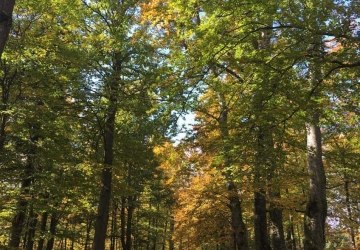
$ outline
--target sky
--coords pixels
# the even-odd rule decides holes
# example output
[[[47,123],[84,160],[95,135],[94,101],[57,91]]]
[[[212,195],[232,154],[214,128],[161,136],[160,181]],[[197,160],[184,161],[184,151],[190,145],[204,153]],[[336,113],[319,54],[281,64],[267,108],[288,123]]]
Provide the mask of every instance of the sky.
[[[189,131],[192,131],[193,127],[193,126],[195,123],[195,114],[193,113],[189,113],[183,116],[178,119],[177,124],[179,128],[179,130],[178,134],[174,137],[173,136],[172,140],[174,143],[174,145],[178,145],[181,141],[181,140],[185,139],[186,136]]]

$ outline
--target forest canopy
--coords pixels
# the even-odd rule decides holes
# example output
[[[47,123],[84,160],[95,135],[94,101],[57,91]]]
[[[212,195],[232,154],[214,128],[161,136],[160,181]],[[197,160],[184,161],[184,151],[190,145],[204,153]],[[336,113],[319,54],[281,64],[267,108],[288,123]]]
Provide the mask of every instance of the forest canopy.
[[[360,4],[358,0],[207,0],[1,0],[0,8],[0,249],[51,250],[55,249],[132,250],[287,250],[360,249]]]

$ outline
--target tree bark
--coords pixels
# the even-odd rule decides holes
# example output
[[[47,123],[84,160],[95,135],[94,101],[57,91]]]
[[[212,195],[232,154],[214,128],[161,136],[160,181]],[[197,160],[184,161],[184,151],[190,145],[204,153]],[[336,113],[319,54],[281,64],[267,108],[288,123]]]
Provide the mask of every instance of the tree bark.
[[[6,70],[4,70],[4,75],[2,79],[1,80],[1,104],[0,111],[4,112],[4,113],[1,114],[0,127],[0,153],[3,149],[5,144],[6,138],[6,127],[9,117],[9,115],[5,112],[3,111],[7,111],[10,93],[10,86],[12,81],[8,81],[6,78]]]
[[[307,134],[307,144],[308,166],[308,171],[310,179],[309,197],[306,205],[304,229],[305,238],[304,243],[304,250],[322,250],[325,246],[325,222],[327,214],[326,187],[326,178],[322,160],[322,152],[321,133],[319,125],[319,114],[317,111],[313,111],[309,121],[306,126]]]
[[[28,205],[28,201],[30,193],[30,189],[33,181],[35,169],[34,163],[35,151],[36,144],[39,139],[38,131],[38,126],[32,126],[31,130],[30,141],[31,145],[28,153],[27,154],[27,162],[21,186],[21,192],[17,206],[17,211],[12,221],[11,234],[8,247],[18,248],[20,244],[21,235],[22,233],[26,217],[26,212]]]
[[[132,248],[132,225],[133,215],[135,208],[135,206],[136,196],[130,196],[126,197],[123,197],[122,199],[120,215],[121,221],[121,232],[120,234],[122,249],[127,250],[131,250]],[[149,240],[148,243],[150,242]]]
[[[270,202],[269,214],[270,216],[270,229],[272,248],[278,250],[285,250],[286,248],[284,232],[283,223],[283,218],[282,209],[272,202]],[[274,191],[270,191],[270,195],[272,199],[280,199],[280,192],[281,191],[278,190]]]
[[[126,226],[126,242],[124,250],[131,250],[132,246],[132,223],[133,213],[135,208],[135,204],[134,203],[136,200],[136,196],[129,196],[128,199],[127,219]]]
[[[345,174],[345,182],[344,186],[345,192],[346,205],[349,221],[350,219],[350,223],[352,222],[353,218],[351,206],[350,195],[349,186],[349,182]],[[350,235],[354,249],[356,248],[356,236],[355,238],[356,233],[354,228],[351,224],[350,227]]]
[[[107,228],[109,214],[109,210],[111,194],[112,177],[113,147],[113,131],[115,116],[115,110],[109,110],[108,117],[108,122],[112,124],[106,124],[108,125],[105,132],[105,137],[104,141],[105,147],[105,153],[104,168],[102,172],[102,184],[97,215],[95,227],[94,244],[93,250],[105,250],[105,244]]]
[[[259,190],[255,192],[254,197],[254,219],[255,241],[255,249],[258,250],[269,250],[271,249],[268,238],[267,224],[266,205],[265,190],[261,188]]]
[[[110,246],[110,250],[115,250],[116,244],[117,235],[116,237],[117,231],[117,213],[118,205],[114,198],[112,206],[112,211],[111,228],[111,235]]]
[[[17,210],[16,214],[13,219],[12,224],[11,233],[8,247],[18,248],[20,243],[21,235],[23,230],[24,224],[26,217],[26,211],[28,208],[29,203],[30,193],[31,186],[34,180],[36,170],[35,161],[36,163],[37,144],[41,137],[41,127],[39,122],[34,122],[29,124],[29,146],[26,153],[26,164],[21,185],[21,192],[17,206]],[[37,217],[33,222],[33,210],[31,207],[29,214],[28,220],[30,225],[35,222],[37,223]],[[43,101],[39,100],[36,105],[41,106],[43,105]],[[33,240],[31,237],[31,231],[29,231],[28,234],[31,240]],[[34,201],[34,196],[30,198]]]
[[[29,190],[31,183],[31,178],[28,178],[22,181],[22,194],[19,201],[17,205],[17,211],[12,221],[11,234],[8,246],[14,248],[18,248],[20,244],[21,236],[26,216],[26,211],[28,203],[28,202],[25,196],[27,196],[29,192]]]
[[[47,243],[46,250],[52,250],[54,245],[56,230],[57,225],[58,221],[58,218],[56,213],[52,213],[50,223],[49,231],[51,236]]]
[[[34,213],[33,208],[31,208],[29,215],[29,220],[28,235],[26,243],[26,250],[33,250],[34,244],[35,241],[34,241],[36,229],[37,223],[38,223],[37,214]]]
[[[1,1],[0,2],[0,59],[1,61],[3,51],[4,51],[5,46],[8,39],[11,28],[12,22],[12,15],[15,4],[15,0],[3,0]]]
[[[263,126],[259,126],[258,131],[257,140],[257,150],[255,162],[254,167],[254,182],[255,186],[254,199],[254,222],[255,244],[255,250],[269,250],[271,249],[269,241],[268,232],[268,227],[266,205],[266,193],[265,188],[267,184],[266,181],[266,177],[267,171],[269,167],[267,159],[268,155],[268,138],[265,131]]]
[[[236,186],[233,182],[229,182],[231,183],[228,183],[229,204],[231,212],[231,224],[233,232],[234,237],[234,241],[236,245],[235,249],[241,250],[245,250],[249,249],[248,243],[247,239],[248,239],[246,227],[244,221],[243,223],[243,218],[241,205],[239,197]]]
[[[88,219],[87,218],[87,223],[86,234],[85,243],[84,250],[88,250],[90,245],[90,234],[92,226],[93,220],[92,218]]]
[[[271,128],[266,128],[267,132],[263,134],[267,137],[264,141],[266,142],[265,146],[267,151],[265,160],[269,166],[269,171],[267,174],[269,202],[269,224],[271,244],[272,249],[281,250],[286,250],[286,245],[284,232],[283,221],[283,213],[282,208],[278,205],[281,198],[281,193],[279,185],[276,177],[278,176],[279,170],[277,169],[282,162],[278,159],[280,159],[276,153],[274,146],[274,142]]]
[[[166,240],[167,236],[168,224],[168,220],[166,220],[164,226],[164,232],[163,237],[162,250],[166,250]]]
[[[126,237],[125,239],[126,233],[126,201],[126,197],[122,197],[121,200],[120,220],[120,225],[121,229],[120,236],[121,243],[123,250],[126,246]],[[148,239],[148,245],[150,241]]]
[[[289,215],[289,225],[287,227],[286,245],[287,249],[290,250],[295,250],[297,249],[296,244],[296,238],[295,233],[293,220],[291,215]]]
[[[231,174],[233,173],[227,173],[227,169],[223,174],[227,182],[228,195],[229,203],[228,205],[230,209],[231,214],[231,218],[232,236],[234,240],[235,246],[238,250],[245,250],[249,249],[247,236],[247,232],[245,224],[243,218],[241,204],[237,188],[232,179]],[[219,123],[221,135],[223,142],[224,165],[225,169],[229,167],[232,161],[229,152],[230,150],[228,142],[229,137],[228,118],[228,112],[229,112],[224,95],[220,95],[220,101],[221,111],[219,119]]]
[[[102,173],[102,184],[95,226],[95,231],[93,249],[96,250],[105,250],[105,244],[107,228],[109,216],[109,211],[111,195],[112,181],[112,171],[114,156],[113,147],[114,143],[115,119],[117,110],[119,77],[121,69],[121,62],[120,55],[116,53],[113,59],[113,70],[111,79],[107,79],[107,82],[105,88],[108,97],[109,103],[107,108],[104,129],[104,133],[103,137],[104,141],[104,165]]]
[[[169,238],[169,250],[174,250],[174,244],[173,237],[172,239],[175,229],[175,222],[174,217],[172,214],[170,217],[169,235],[170,233]]]
[[[48,212],[44,212],[43,214],[42,212],[40,227],[40,234],[41,232],[40,238],[38,242],[38,246],[37,249],[39,250],[43,250],[44,243],[45,239],[46,228],[48,216]]]

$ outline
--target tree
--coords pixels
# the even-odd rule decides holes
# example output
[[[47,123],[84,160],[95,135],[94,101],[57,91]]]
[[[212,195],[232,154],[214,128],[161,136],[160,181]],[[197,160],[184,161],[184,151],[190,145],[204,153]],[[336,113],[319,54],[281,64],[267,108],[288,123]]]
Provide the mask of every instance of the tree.
[[[0,12],[0,31],[12,28],[0,64],[0,171],[0,244],[13,248],[36,249],[157,249],[321,249],[356,248],[359,222],[358,194],[359,130],[359,7],[356,1],[239,1],[125,0],[29,1],[16,2],[12,22],[10,13]],[[178,120],[184,117],[196,117],[192,125],[181,126]],[[0,8],[13,6],[14,1],[1,1]],[[173,137],[186,131],[185,138]]]
[[[5,0],[0,3],[0,59],[2,56],[2,54],[4,50],[6,42],[8,39],[12,23],[12,15],[15,4],[15,0]]]

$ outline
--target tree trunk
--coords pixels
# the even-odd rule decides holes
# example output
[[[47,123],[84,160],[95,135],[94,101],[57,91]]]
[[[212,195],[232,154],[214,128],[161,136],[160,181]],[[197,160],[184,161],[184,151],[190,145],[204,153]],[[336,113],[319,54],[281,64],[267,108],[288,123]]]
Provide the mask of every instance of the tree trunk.
[[[3,51],[4,51],[5,46],[8,39],[12,23],[12,15],[15,3],[15,0],[1,0],[0,3],[0,59],[1,61]]]
[[[286,245],[288,250],[296,250],[296,239],[294,227],[292,216],[290,214],[289,219],[289,225],[287,227]]]
[[[1,94],[0,119],[0,153],[3,149],[5,144],[6,138],[6,127],[9,120],[10,116],[6,111],[8,111],[9,107],[10,91],[11,87],[15,80],[17,75],[17,70],[16,70],[12,73],[9,66],[4,62],[0,62],[0,64],[2,67],[2,72],[3,74],[1,80]],[[8,1],[2,1],[0,4],[6,3]],[[0,56],[0,61],[1,59],[1,54]],[[0,12],[1,14],[1,9]]]
[[[122,196],[121,201],[120,219],[120,225],[121,229],[120,236],[122,248],[125,249],[126,245],[126,237],[125,239],[126,233],[126,212],[126,198]],[[149,244],[149,241],[148,242]]]
[[[6,138],[6,125],[8,121],[9,115],[7,114],[3,114],[1,115],[0,128],[0,153],[3,149],[5,144]],[[6,103],[2,103],[2,106],[3,104],[5,110],[2,111],[5,111],[6,109]]]
[[[92,226],[93,220],[92,218],[88,219],[87,221],[86,236],[85,241],[85,245],[84,250],[88,250],[90,245],[90,234]]]
[[[254,199],[254,222],[255,244],[255,250],[270,250],[271,248],[269,243],[268,234],[267,212],[266,209],[266,192],[264,188],[267,186],[266,180],[267,170],[269,170],[269,164],[268,159],[269,155],[269,144],[268,140],[267,131],[264,131],[264,127],[259,126],[258,136],[256,157],[254,165],[254,182],[255,186]]]
[[[155,233],[152,238],[152,242],[153,242],[152,246],[152,250],[156,250],[156,248],[158,240],[158,234],[155,230]],[[154,228],[157,228],[158,226],[158,218],[155,216],[153,219],[153,224]],[[156,210],[158,213],[159,209],[159,205],[157,204],[156,204]]]
[[[52,213],[50,222],[50,226],[49,231],[51,236],[48,240],[46,248],[46,250],[51,250],[53,249],[55,237],[57,224],[58,222],[57,214],[56,213]]]
[[[71,239],[71,243],[70,250],[74,250],[74,248],[75,240],[73,236]]]
[[[232,179],[232,173],[227,173],[227,169],[223,174],[225,176],[227,183],[228,189],[229,209],[230,207],[231,217],[232,237],[234,238],[234,242],[238,250],[245,250],[249,249],[247,236],[247,232],[245,224],[243,221],[243,217],[242,213],[241,204],[239,197],[238,191]],[[228,109],[224,95],[220,95],[220,99],[221,111],[219,119],[219,125],[223,142],[224,166],[226,170],[231,164],[231,155],[229,155],[230,148],[228,142],[229,137],[228,118]]]
[[[249,249],[247,238],[247,232],[243,219],[241,205],[239,198],[239,197],[236,186],[233,182],[229,182],[228,184],[229,204],[231,212],[231,225],[234,237],[234,242],[236,246],[235,249],[240,250],[245,250]]]
[[[277,179],[279,171],[278,166],[284,164],[280,160],[280,156],[276,154],[276,150],[274,146],[274,141],[271,127],[267,127],[263,137],[267,137],[264,139],[265,145],[266,155],[264,160],[269,166],[269,171],[265,174],[267,174],[268,187],[269,203],[269,225],[271,241],[271,245],[272,249],[277,250],[285,250],[286,246],[283,223],[283,212],[279,204],[281,197],[281,193],[279,185],[277,182]]]
[[[117,110],[119,78],[121,66],[120,54],[115,54],[113,61],[113,74],[111,79],[107,79],[107,83],[105,87],[108,97],[109,102],[106,114],[104,129],[104,165],[102,173],[102,184],[95,227],[95,231],[93,249],[96,250],[105,250],[105,244],[107,228],[109,216],[109,211],[111,195],[112,177],[112,171],[114,155],[113,149],[115,126],[115,119]]]
[[[270,216],[270,229],[272,248],[278,250],[285,250],[286,248],[284,232],[283,223],[283,218],[282,209],[278,208],[277,204],[270,202],[269,214]],[[280,199],[280,192],[281,191],[278,190],[274,191],[270,191],[270,197],[273,199]]]
[[[21,191],[19,199],[17,206],[17,210],[16,214],[13,219],[12,224],[11,233],[9,243],[9,247],[18,248],[20,243],[21,235],[23,230],[26,214],[26,210],[28,206],[31,186],[34,180],[35,172],[35,167],[37,148],[37,144],[40,138],[41,132],[41,127],[38,122],[34,122],[29,124],[28,133],[29,131],[29,146],[26,153],[26,164],[21,185]],[[37,106],[42,106],[43,102],[41,100],[37,102]],[[29,217],[30,225],[33,218]],[[32,212],[32,208],[30,209],[30,216]],[[32,196],[32,200],[34,200]]]
[[[131,250],[132,246],[132,219],[135,206],[134,202],[136,201],[136,197],[134,196],[129,196],[128,199],[128,209],[127,213],[126,232],[126,242],[124,250]]]
[[[26,250],[33,250],[34,243],[34,239],[36,230],[37,223],[38,221],[37,216],[34,212],[32,207],[29,214],[29,220],[28,235],[26,243]]]
[[[167,236],[168,224],[168,220],[166,220],[164,226],[164,232],[163,237],[162,250],[166,250],[166,240]]]
[[[113,200],[112,209],[113,207],[112,212],[111,229],[111,239],[110,250],[115,250],[116,246],[117,234],[117,216],[118,204],[115,199]]]
[[[35,134],[30,136],[31,145],[28,153],[27,154],[27,164],[25,169],[24,178],[21,185],[21,192],[17,206],[17,210],[16,214],[13,219],[12,223],[11,234],[9,243],[9,247],[18,248],[20,243],[21,235],[23,230],[24,224],[26,217],[26,212],[28,205],[28,197],[30,193],[30,188],[33,181],[35,169],[34,164],[35,149],[35,145],[39,139],[39,137],[37,134],[38,131],[33,131]]]
[[[255,249],[258,250],[269,250],[271,249],[268,238],[267,224],[266,205],[265,190],[261,188],[259,190],[255,192],[254,197],[254,214],[255,218],[254,219],[255,241]]]
[[[350,197],[349,186],[349,182],[346,176],[345,177],[345,185],[344,183],[345,192],[346,206],[347,208],[348,218],[350,221],[350,223],[352,223],[353,218],[352,213]],[[356,233],[353,226],[351,225],[350,226],[350,236],[355,250],[356,246],[356,236],[355,238]]]
[[[8,108],[8,104],[10,95],[10,86],[12,82],[13,81],[8,81],[6,78],[6,74],[4,71],[4,75],[1,81],[1,105],[0,109],[1,113],[0,130],[0,153],[3,149],[5,144],[6,138],[6,127],[9,117],[9,116],[6,112]],[[13,79],[16,76],[14,75]]]
[[[302,240],[301,233],[301,232],[299,228],[299,225],[296,226],[297,234],[298,243],[297,243],[299,247],[299,249],[302,249],[303,245],[302,247],[302,242],[301,238]]]
[[[174,243],[173,238],[172,238],[174,233],[175,227],[175,223],[174,216],[171,215],[170,218],[170,222],[169,231],[170,229],[169,235],[170,233],[169,238],[169,250],[174,250]]]
[[[41,219],[40,232],[40,238],[38,242],[38,246],[37,249],[39,250],[43,250],[44,243],[46,234],[46,227],[48,215],[47,211],[46,213],[45,211],[42,215]]]
[[[112,174],[112,166],[111,166],[113,159],[112,145],[113,135],[113,128],[111,133],[110,131],[105,132],[105,163],[106,161],[102,174],[102,185],[97,215],[95,227],[94,244],[93,250],[105,250],[105,245],[107,226],[108,222],[110,201],[111,196]],[[114,123],[115,117],[115,112],[110,110],[110,114],[112,122],[112,128]]]
[[[270,226],[271,236],[271,243],[273,249],[285,250],[286,249],[284,233],[283,224],[283,220],[282,213],[281,209],[275,208],[270,208],[270,213],[269,211],[271,224]]]
[[[20,197],[20,199],[17,205],[17,211],[12,221],[11,236],[10,235],[9,247],[18,248],[20,244],[21,236],[24,225],[26,215],[26,211],[28,203],[28,202],[25,197]],[[31,181],[30,177],[29,179],[25,179],[22,184],[22,188],[23,192],[22,196],[24,196],[28,194],[28,190],[30,186]]]
[[[321,133],[319,125],[319,113],[315,110],[311,115],[311,120],[306,124],[307,137],[308,172],[310,177],[309,197],[306,205],[304,229],[305,238],[304,243],[304,250],[322,250],[325,246],[325,222],[327,214],[326,187],[326,178],[322,160],[322,152]]]

